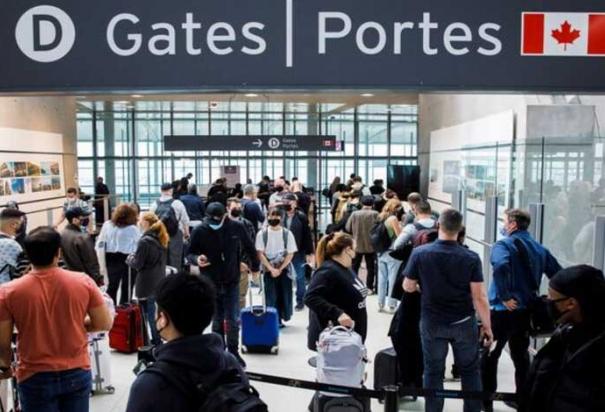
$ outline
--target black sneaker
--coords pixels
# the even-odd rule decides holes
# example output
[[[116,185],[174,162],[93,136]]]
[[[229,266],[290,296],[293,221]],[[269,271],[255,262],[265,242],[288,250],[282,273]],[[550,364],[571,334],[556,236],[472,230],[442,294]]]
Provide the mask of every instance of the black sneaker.
[[[298,303],[295,307],[295,311],[299,312],[304,310],[304,306],[305,307],[303,303]]]

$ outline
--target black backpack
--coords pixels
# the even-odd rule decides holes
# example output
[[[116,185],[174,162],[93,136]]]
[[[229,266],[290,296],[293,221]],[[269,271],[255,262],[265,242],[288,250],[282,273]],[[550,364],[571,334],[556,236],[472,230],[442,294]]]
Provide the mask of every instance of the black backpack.
[[[377,221],[372,227],[370,231],[370,241],[373,247],[375,252],[382,253],[388,250],[391,244],[391,239],[388,233],[388,230],[386,226],[384,221]]]
[[[190,385],[183,384],[183,374],[187,375],[187,371],[169,363],[159,361],[142,373],[150,372],[161,375],[172,385],[178,389],[183,395],[191,400],[195,407],[192,411],[203,412],[268,412],[267,406],[260,398],[255,388],[244,382],[238,369],[232,368],[226,370],[215,379],[209,382],[202,379],[196,379],[190,374]]]
[[[174,200],[172,199],[163,202],[159,201],[160,200],[156,201],[157,207],[155,213],[157,216],[164,224],[170,237],[176,235],[179,229],[179,225],[175,210],[172,206]]]

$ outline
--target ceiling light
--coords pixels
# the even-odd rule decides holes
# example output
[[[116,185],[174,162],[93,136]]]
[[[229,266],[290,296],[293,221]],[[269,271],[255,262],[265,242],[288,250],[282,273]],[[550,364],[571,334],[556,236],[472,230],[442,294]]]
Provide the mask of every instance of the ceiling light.
[[[374,97],[374,94],[370,93],[364,93],[360,95],[363,97]]]
[[[247,93],[249,94],[245,94],[245,97],[251,98],[258,97],[258,94],[252,93]]]
[[[141,98],[144,96],[139,94],[138,94],[134,94],[130,96],[133,98]]]
[[[125,104],[123,105],[130,103],[127,101],[116,101],[113,103],[118,104]]]

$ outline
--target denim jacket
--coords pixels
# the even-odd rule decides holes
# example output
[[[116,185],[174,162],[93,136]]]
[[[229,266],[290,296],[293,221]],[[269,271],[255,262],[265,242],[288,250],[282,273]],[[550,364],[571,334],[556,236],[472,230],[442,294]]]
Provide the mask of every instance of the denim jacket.
[[[501,303],[514,298],[518,303],[518,309],[525,309],[533,296],[538,292],[534,286],[541,283],[542,275],[545,274],[550,278],[562,268],[548,250],[532,238],[526,230],[519,230],[495,243],[491,253],[491,264],[493,268],[493,280],[489,288],[488,294],[491,310],[503,311],[508,309]],[[529,273],[530,269],[522,261],[518,250],[515,244],[515,238],[520,239],[524,244],[532,262],[533,273]]]

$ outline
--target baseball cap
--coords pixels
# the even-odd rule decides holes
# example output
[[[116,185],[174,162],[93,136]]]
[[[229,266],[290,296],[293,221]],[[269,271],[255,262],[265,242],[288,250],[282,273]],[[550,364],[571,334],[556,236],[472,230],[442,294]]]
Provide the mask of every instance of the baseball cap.
[[[226,214],[226,210],[224,205],[218,202],[212,202],[207,206],[206,211],[206,216],[217,223],[221,223],[220,222],[225,214]]]
[[[374,204],[374,197],[372,196],[363,196],[361,199],[361,201],[362,205],[367,206],[373,206]]]
[[[167,191],[173,189],[173,187],[171,183],[165,183],[161,185],[161,191]]]
[[[296,195],[292,193],[286,193],[282,198],[282,200],[295,201],[299,200],[298,199]]]
[[[68,221],[72,219],[77,217],[86,216],[90,215],[90,211],[86,211],[79,207],[69,208],[65,213],[65,216]]]
[[[25,215],[25,213],[17,209],[9,208],[4,208],[0,213],[0,219],[20,218]]]

